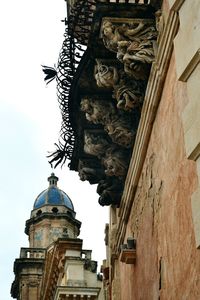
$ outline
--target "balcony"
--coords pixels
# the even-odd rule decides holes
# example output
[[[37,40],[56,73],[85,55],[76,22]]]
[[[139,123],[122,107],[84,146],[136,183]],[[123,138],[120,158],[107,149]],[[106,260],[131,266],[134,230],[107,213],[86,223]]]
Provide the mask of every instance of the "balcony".
[[[37,259],[44,259],[46,254],[46,250],[43,248],[21,248],[20,253],[20,258],[29,258],[34,259],[32,258]]]

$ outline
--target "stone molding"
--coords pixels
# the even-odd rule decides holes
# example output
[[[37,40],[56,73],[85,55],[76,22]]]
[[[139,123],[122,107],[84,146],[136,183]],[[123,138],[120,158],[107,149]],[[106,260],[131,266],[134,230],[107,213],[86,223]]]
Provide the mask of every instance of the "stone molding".
[[[186,82],[197,66],[199,64],[200,60],[200,49],[198,49],[192,58],[182,74],[179,79],[181,81]]]
[[[58,297],[70,295],[71,296],[75,295],[79,296],[92,297],[98,297],[100,290],[100,288],[98,287],[94,288],[88,287],[67,287],[58,286],[56,290],[55,296],[54,299],[61,299]]]
[[[191,198],[192,213],[194,229],[196,245],[197,250],[198,249],[200,249],[200,215],[200,208],[199,210],[200,204],[200,187],[198,187],[196,191],[193,194]],[[199,164],[199,160],[197,163]],[[200,175],[199,173],[198,175]]]
[[[139,125],[133,152],[128,171],[123,194],[119,211],[119,220],[116,239],[115,251],[118,256],[120,251],[120,246],[123,242],[125,235],[127,222],[129,218],[134,197],[146,154],[154,120],[155,119],[159,103],[161,98],[162,90],[164,83],[173,47],[173,41],[177,32],[179,20],[177,12],[171,10],[170,12],[158,46],[158,52],[155,63],[153,63],[147,87],[141,118]]]
[[[174,44],[175,46],[175,51],[177,58],[177,71],[179,80],[185,82],[187,89],[188,102],[182,113],[182,120],[184,133],[185,149],[187,158],[194,161],[197,167],[197,175],[200,183],[200,138],[199,131],[200,127],[199,114],[199,96],[200,94],[198,89],[200,74],[200,45],[198,37],[199,35],[199,10],[200,6],[198,0],[193,1],[193,5],[190,9],[190,1],[178,1],[182,4],[184,3],[179,12],[180,20],[180,29]],[[200,191],[200,185],[198,182],[196,189],[191,196],[192,218],[193,218],[194,232],[196,243],[196,247],[200,249],[200,197],[199,199]],[[184,50],[182,49],[184,44],[187,44]]]
[[[170,6],[171,10],[178,12],[180,8],[184,2],[186,0],[170,0],[169,3],[170,1]]]
[[[198,38],[200,33],[199,23],[200,13],[200,3],[198,0],[194,0],[191,7],[190,1],[184,1],[178,11],[179,15],[180,27],[176,37],[174,41],[174,45],[176,61],[176,70],[179,80],[183,81],[187,81],[190,75],[195,68],[195,65],[197,65],[199,60],[199,49],[200,47]]]

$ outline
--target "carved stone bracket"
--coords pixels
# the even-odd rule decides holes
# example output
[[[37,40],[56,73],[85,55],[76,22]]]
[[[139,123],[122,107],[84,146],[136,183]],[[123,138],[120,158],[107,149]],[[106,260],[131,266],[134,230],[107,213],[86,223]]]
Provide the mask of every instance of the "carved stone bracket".
[[[79,160],[78,171],[80,179],[80,180],[85,181],[89,181],[90,184],[97,184],[99,181],[104,179],[105,177],[105,171],[103,167],[100,163],[100,161],[91,159],[81,159],[83,160]]]
[[[134,249],[123,249],[120,255],[120,261],[127,264],[135,264],[136,260],[136,250]]]
[[[105,154],[107,150],[110,146],[110,143],[107,137],[104,132],[93,130],[85,130],[84,133],[84,152],[90,155],[96,156],[96,157],[101,159]]]
[[[96,81],[98,87],[109,88],[113,90],[113,97],[117,103],[117,108],[127,111],[131,111],[138,107],[142,108],[141,107],[143,102],[146,86],[146,81],[142,80],[139,80],[132,78],[125,73],[122,68],[115,63],[108,61],[100,59],[96,59],[96,66],[95,64],[94,74]]]
[[[100,181],[97,187],[97,192],[100,196],[98,201],[101,206],[104,206],[111,205],[111,204],[119,206],[124,186],[124,182],[116,177],[108,177],[104,180]]]
[[[89,96],[83,98],[81,102],[81,109],[85,114],[86,119],[94,124],[100,124],[104,125],[104,130],[107,132],[113,143],[115,143],[123,147],[128,148],[132,147],[135,137],[137,129],[139,119],[138,115],[132,115],[122,112],[120,113],[116,108],[114,104],[108,99],[101,100],[98,96],[94,97]]]
[[[83,141],[83,149],[84,153],[100,163],[99,167],[87,164],[86,160],[80,159],[78,167],[79,175],[81,180],[88,180],[91,184],[98,183],[97,192],[100,196],[98,201],[101,206],[113,204],[119,206],[130,159],[131,149],[133,147],[140,117],[140,113],[144,96],[146,82],[143,80],[136,80],[126,75],[122,67],[116,61],[109,61],[97,59],[96,62],[94,76],[98,87],[109,91],[113,90],[113,97],[117,100],[117,104],[107,93],[102,94],[105,96],[95,95],[88,95],[83,97],[80,102],[80,109],[87,121],[95,126],[101,126],[102,129],[89,128],[84,130]]]
[[[128,75],[132,76],[137,79],[147,79],[148,75],[149,65],[154,61],[155,57],[156,44],[157,32],[154,20],[150,19],[138,19],[116,18],[103,18],[102,21],[100,35],[102,37],[105,47],[111,51],[117,53],[117,57],[124,65],[124,70]]]
[[[110,176],[125,177],[126,175],[127,170],[129,162],[130,155],[130,151],[120,147],[118,147],[107,139],[106,136],[101,135],[97,135],[95,132],[89,131],[85,131],[84,146],[84,151],[88,154],[95,156],[100,159],[103,166],[104,166],[106,176]]]
[[[125,244],[121,245],[121,248],[120,261],[127,264],[135,264],[136,260],[136,240],[130,237],[127,240],[127,244]]]

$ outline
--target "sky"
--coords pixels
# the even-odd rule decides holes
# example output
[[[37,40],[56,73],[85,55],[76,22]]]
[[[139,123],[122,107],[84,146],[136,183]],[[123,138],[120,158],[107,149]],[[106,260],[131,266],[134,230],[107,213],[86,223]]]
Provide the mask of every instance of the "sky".
[[[12,299],[10,295],[10,287],[14,279],[13,268],[14,259],[19,257],[20,247],[28,247],[28,238],[24,233],[25,221],[29,219],[33,204],[39,193],[48,187],[47,177],[54,171],[59,178],[58,187],[65,191],[71,199],[74,205],[77,219],[82,222],[81,233],[79,237],[83,239],[83,249],[93,249],[92,258],[100,263],[105,257],[104,236],[105,224],[108,220],[108,208],[99,206],[96,191],[96,186],[80,181],[77,173],[69,170],[66,164],[62,169],[58,167],[52,171],[46,156],[55,149],[54,145],[58,140],[61,123],[61,116],[56,95],[56,82],[52,82],[49,86],[45,86],[41,65],[53,66],[57,62],[59,53],[63,42],[64,26],[63,20],[66,16],[66,4],[64,0],[37,0],[33,1],[17,0],[19,1],[1,1],[0,8],[0,138],[1,142],[0,155],[0,205],[1,209],[0,226],[0,300],[7,300]]]

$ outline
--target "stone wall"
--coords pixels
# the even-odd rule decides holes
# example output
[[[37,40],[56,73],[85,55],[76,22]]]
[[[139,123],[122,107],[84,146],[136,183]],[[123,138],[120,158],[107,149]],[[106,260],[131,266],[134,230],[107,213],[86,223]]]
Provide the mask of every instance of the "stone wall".
[[[144,165],[133,204],[127,228],[126,238],[132,234],[137,241],[137,257],[135,265],[125,265],[121,262],[121,289],[122,299],[158,299],[159,293],[162,299],[198,299],[200,285],[199,274],[200,252],[196,249],[191,207],[191,196],[197,186],[196,163],[187,159],[185,150],[183,126],[181,120],[181,115],[184,108],[187,103],[187,92],[183,83],[177,81],[174,59],[174,54],[171,61],[156,119],[154,125]]]
[[[164,1],[163,5],[165,21],[170,22],[166,18],[172,14],[168,9],[172,9],[174,14],[180,14],[180,23],[164,84],[162,89],[158,107],[146,151],[139,153],[145,157],[141,170],[138,182],[135,183],[136,179],[134,165],[130,164],[122,205],[118,211],[118,223],[116,233],[116,240],[115,251],[119,253],[119,242],[121,237],[121,244],[125,243],[128,237],[136,238],[136,264],[126,264],[120,261],[120,255],[115,259],[115,263],[111,264],[111,270],[119,263],[118,272],[120,279],[118,283],[121,293],[121,299],[125,300],[184,299],[195,300],[200,298],[200,273],[199,269],[200,259],[200,253],[198,248],[200,243],[199,224],[200,207],[199,202],[199,146],[200,138],[198,122],[199,103],[199,45],[197,45],[198,14],[200,10],[198,1],[194,1],[193,9],[189,8],[189,1]],[[111,282],[113,298],[117,300],[115,291],[118,278],[115,271]],[[184,44],[187,44],[187,39],[191,41],[195,40],[194,47],[191,45],[184,48]],[[125,211],[128,201],[130,210]],[[187,21],[183,16],[187,12]],[[132,162],[136,153],[133,152]],[[180,39],[183,43],[180,48]],[[178,55],[182,52],[182,58]],[[190,33],[186,34],[190,28]],[[187,58],[183,59],[185,54]]]

